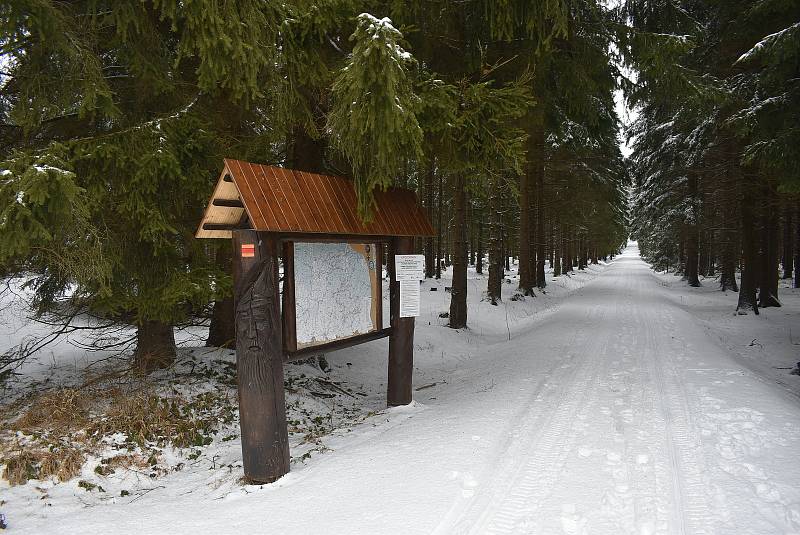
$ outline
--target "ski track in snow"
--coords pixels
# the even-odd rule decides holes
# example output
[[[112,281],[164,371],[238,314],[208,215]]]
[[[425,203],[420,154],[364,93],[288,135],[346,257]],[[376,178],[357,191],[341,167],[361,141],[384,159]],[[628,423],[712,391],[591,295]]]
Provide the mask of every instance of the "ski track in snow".
[[[516,330],[512,339],[471,346],[470,332],[437,331],[426,325],[420,332],[443,337],[417,356],[417,381],[446,373],[447,382],[414,394],[419,401],[410,407],[391,409],[347,433],[326,439],[334,451],[316,457],[275,484],[220,496],[189,490],[183,499],[175,488],[168,497],[152,494],[135,503],[42,514],[20,522],[21,533],[161,533],[167,525],[171,533],[236,532],[368,534],[503,535],[677,535],[800,534],[800,402],[735,360],[726,346],[670,297],[670,291],[639,257],[634,245],[629,249],[586,284],[529,321],[529,328]],[[353,360],[353,353],[331,354],[331,360]],[[457,339],[469,342],[452,348],[446,344]],[[439,348],[446,348],[452,356],[438,358]],[[734,318],[745,326],[750,318]]]
[[[763,514],[765,497],[777,503],[775,513],[787,521],[788,534],[798,529],[798,505],[785,499],[770,485],[764,472],[747,463],[726,462],[732,451],[726,444],[749,443],[742,430],[753,430],[753,425],[737,426],[735,435],[723,435],[711,451],[703,447],[698,420],[725,420],[752,413],[748,408],[734,413],[712,414],[701,408],[712,400],[688,393],[686,381],[694,366],[704,362],[685,326],[676,321],[675,307],[660,300],[648,267],[631,255],[608,268],[591,286],[571,297],[557,313],[566,315],[574,330],[562,349],[569,352],[566,362],[545,374],[545,379],[534,388],[526,406],[512,421],[511,428],[504,431],[514,437],[499,446],[493,457],[501,461],[488,468],[490,482],[452,507],[434,534],[623,533],[646,535],[658,533],[671,534],[750,533],[742,524],[731,523],[731,513],[724,493],[712,482],[706,456],[722,470],[738,478],[746,491],[750,483],[757,499],[752,501]],[[569,503],[569,493],[558,494],[558,487],[572,484],[567,463],[576,456],[587,457],[603,453],[608,475],[598,503]],[[599,450],[585,441],[587,422],[599,422],[611,418],[613,447]],[[701,372],[726,373],[710,368]]]

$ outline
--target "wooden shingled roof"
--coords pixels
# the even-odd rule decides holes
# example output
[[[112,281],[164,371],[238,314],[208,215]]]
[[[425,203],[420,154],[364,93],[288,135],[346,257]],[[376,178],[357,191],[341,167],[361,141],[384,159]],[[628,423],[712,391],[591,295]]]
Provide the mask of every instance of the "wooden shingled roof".
[[[225,158],[223,170],[196,234],[197,238],[230,238],[232,229],[243,228],[287,234],[319,234],[361,236],[431,236],[435,233],[426,215],[417,202],[415,192],[406,189],[391,188],[384,192],[376,192],[372,222],[363,224],[357,214],[357,199],[352,181],[340,177],[310,173]]]

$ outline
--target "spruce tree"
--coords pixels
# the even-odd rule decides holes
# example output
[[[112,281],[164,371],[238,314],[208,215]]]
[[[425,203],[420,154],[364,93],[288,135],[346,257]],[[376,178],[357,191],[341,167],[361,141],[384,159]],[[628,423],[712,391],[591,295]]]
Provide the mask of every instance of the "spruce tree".
[[[136,364],[144,371],[169,364],[174,356],[173,324],[186,319],[230,287],[192,235],[224,155],[228,156],[232,117],[242,121],[242,111],[262,100],[261,85],[270,78],[276,57],[278,29],[285,16],[281,9],[254,2],[225,3],[201,2],[183,9],[179,2],[119,3],[101,8],[94,1],[79,2],[18,2],[0,10],[3,53],[7,55],[9,81],[4,85],[3,122],[11,127],[4,143],[16,152],[5,155],[3,190],[19,187],[20,196],[31,195],[42,201],[42,213],[59,214],[68,210],[81,216],[73,220],[39,219],[54,244],[52,249],[67,248],[81,261],[52,265],[53,256],[43,257],[18,233],[7,232],[10,220],[3,222],[3,235],[15,243],[2,260],[5,266],[33,267],[39,302],[48,303],[63,295],[72,282],[78,285],[71,302],[76,311],[85,311],[136,326],[137,332]],[[58,156],[64,164],[51,166],[65,185],[72,180],[72,194],[37,197],[37,185],[25,179],[38,172],[36,161],[49,161]],[[89,228],[92,239],[77,241],[59,227]],[[103,266],[87,277],[85,265]],[[15,210],[5,195],[2,210]]]

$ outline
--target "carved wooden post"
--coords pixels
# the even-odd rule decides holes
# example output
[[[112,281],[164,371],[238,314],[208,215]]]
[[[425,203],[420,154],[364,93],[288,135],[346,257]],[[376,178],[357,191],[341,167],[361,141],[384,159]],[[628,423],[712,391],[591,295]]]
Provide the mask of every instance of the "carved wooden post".
[[[405,405],[411,403],[412,397],[413,349],[414,325],[414,317],[400,318],[400,308],[399,283],[395,278],[394,259],[395,254],[413,254],[413,237],[397,237],[392,240],[389,250],[388,262],[391,267],[390,272],[390,323],[392,330],[389,340],[387,402],[389,406]]]
[[[244,474],[246,479],[255,482],[272,482],[289,472],[289,454],[283,379],[283,359],[279,302],[277,240],[274,235],[250,230],[233,230],[234,259],[234,285],[238,390]]]

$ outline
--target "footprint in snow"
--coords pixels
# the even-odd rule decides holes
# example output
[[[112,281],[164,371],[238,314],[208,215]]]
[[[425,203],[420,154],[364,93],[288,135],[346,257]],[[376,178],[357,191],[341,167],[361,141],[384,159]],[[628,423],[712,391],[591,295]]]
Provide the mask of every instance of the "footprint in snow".
[[[732,447],[724,445],[717,445],[717,449],[721,457],[727,460],[731,460],[736,458],[736,455]]]
[[[572,535],[582,535],[587,533],[587,527],[586,529],[587,519],[576,512],[576,508],[574,504],[563,504],[562,509],[561,522],[564,533]]]
[[[782,496],[778,490],[774,487],[768,484],[764,483],[760,483],[756,485],[756,493],[758,497],[767,502],[776,502],[780,501]]]
[[[461,485],[462,491],[462,497],[467,498],[474,496],[475,490],[479,485],[478,481],[469,473],[465,473],[462,477]]]

